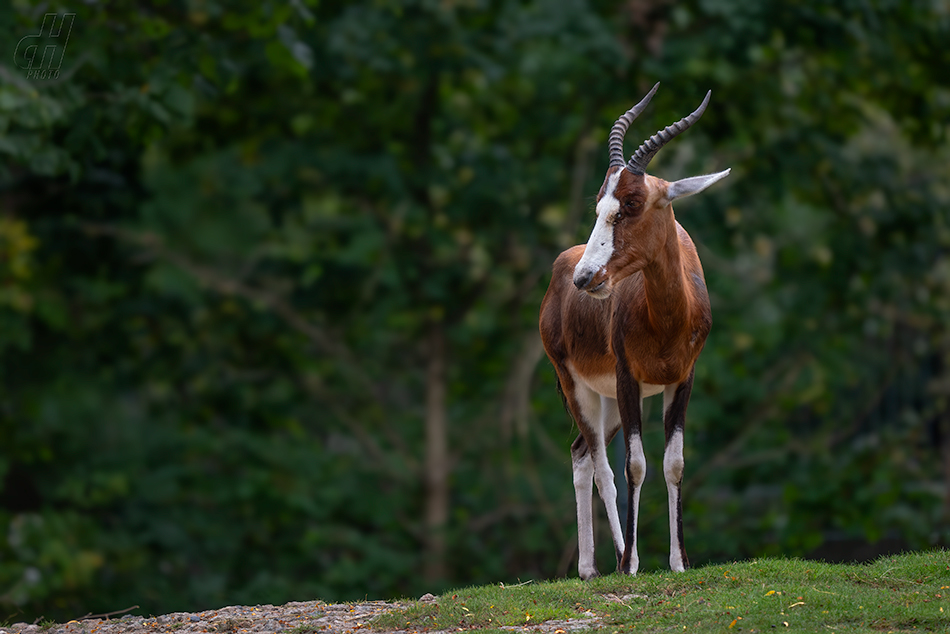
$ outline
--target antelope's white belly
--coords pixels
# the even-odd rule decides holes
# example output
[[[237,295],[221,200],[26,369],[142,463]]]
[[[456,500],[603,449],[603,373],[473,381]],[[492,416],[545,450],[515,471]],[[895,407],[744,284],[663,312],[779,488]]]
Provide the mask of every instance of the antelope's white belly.
[[[615,399],[617,398],[616,376],[614,373],[593,376],[581,375],[570,365],[569,369],[576,383],[582,384],[598,394],[604,396]],[[663,392],[665,386],[644,383],[640,383],[641,398],[646,398]]]

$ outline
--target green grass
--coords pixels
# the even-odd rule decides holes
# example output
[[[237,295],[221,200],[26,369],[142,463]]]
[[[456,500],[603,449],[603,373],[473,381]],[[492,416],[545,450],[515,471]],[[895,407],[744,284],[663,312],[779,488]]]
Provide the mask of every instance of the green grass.
[[[533,625],[547,620],[592,617],[605,633],[676,631],[701,632],[770,632],[774,631],[845,632],[950,632],[950,550],[934,550],[883,558],[869,565],[836,565],[800,560],[762,559],[725,565],[711,565],[677,574],[669,572],[642,573],[634,577],[613,574],[585,582],[575,579],[530,583],[517,586],[492,585],[449,591],[432,604],[415,603],[406,610],[380,616],[373,624],[374,629],[463,629],[485,631],[513,625]]]

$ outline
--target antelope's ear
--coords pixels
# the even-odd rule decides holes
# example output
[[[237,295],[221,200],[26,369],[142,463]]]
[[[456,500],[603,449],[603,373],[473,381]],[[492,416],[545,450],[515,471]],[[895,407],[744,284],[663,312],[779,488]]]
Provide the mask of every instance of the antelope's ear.
[[[666,197],[669,201],[699,193],[714,183],[724,178],[729,175],[731,169],[726,170],[718,173],[687,178],[675,181],[669,184]]]

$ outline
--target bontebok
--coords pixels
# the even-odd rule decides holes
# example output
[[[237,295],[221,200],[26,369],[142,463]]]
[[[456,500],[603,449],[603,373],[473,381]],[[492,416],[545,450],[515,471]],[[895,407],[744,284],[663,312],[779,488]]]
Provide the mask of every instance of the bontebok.
[[[701,191],[728,175],[729,171],[668,182],[644,173],[651,159],[665,144],[698,120],[708,104],[710,92],[696,111],[646,140],[626,162],[623,155],[623,139],[628,126],[642,112],[658,88],[658,83],[642,101],[616,120],[608,139],[610,164],[597,197],[595,225],[587,243],[564,251],[554,262],[552,280],[541,305],[540,330],[545,350],[556,370],[560,389],[581,433],[571,446],[578,523],[579,573],[584,580],[596,575],[592,513],[592,480],[605,504],[620,571],[635,575],[639,564],[636,544],[638,504],[646,467],[641,437],[642,399],[662,392],[665,439],[663,469],[669,497],[670,567],[679,572],[689,566],[683,542],[680,492],[683,473],[683,435],[695,364],[711,327],[711,313],[703,272],[694,244],[673,216],[672,201]],[[613,473],[608,462],[606,446],[622,426],[625,440],[628,508],[625,533],[621,532]]]

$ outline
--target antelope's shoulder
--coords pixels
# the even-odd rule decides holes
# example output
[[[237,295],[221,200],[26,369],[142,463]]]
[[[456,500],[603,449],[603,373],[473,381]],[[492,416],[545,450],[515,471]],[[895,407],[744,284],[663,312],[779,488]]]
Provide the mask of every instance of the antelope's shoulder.
[[[555,260],[553,267],[553,274],[556,279],[565,275],[571,277],[577,263],[581,258],[586,248],[586,244],[580,244],[569,248],[562,252]]]

